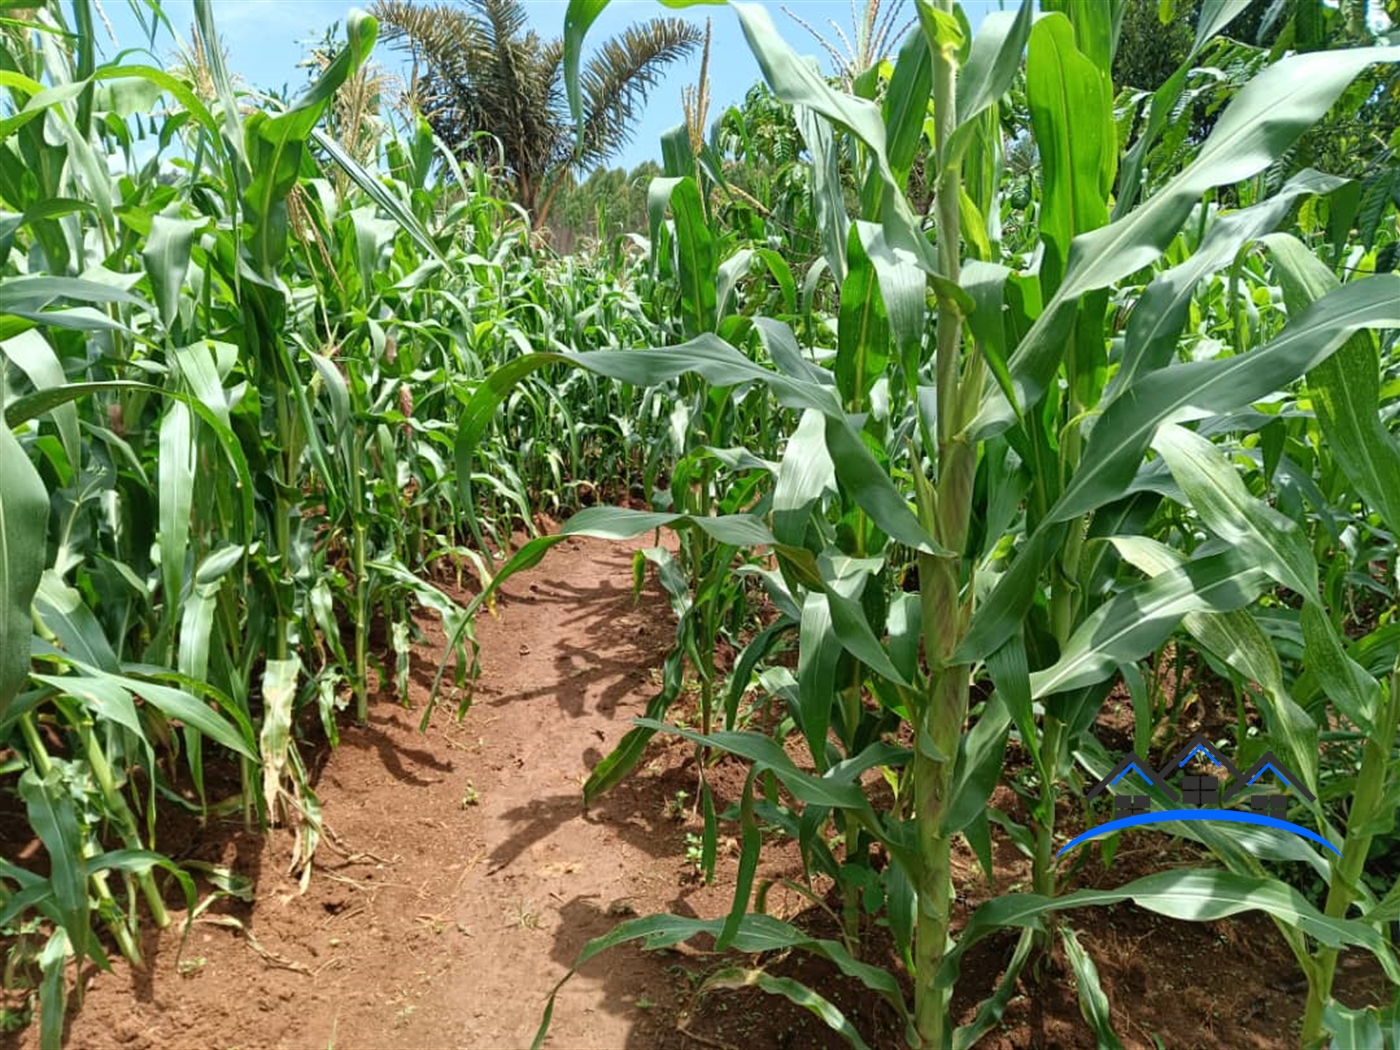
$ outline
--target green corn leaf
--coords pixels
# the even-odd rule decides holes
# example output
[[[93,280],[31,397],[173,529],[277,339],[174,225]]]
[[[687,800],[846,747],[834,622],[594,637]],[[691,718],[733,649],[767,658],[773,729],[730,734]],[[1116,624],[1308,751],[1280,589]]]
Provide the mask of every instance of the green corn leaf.
[[[865,251],[857,225],[850,229],[846,251],[847,271],[841,292],[838,320],[838,347],[834,370],[843,401],[854,411],[862,411],[872,386],[885,373],[890,347],[890,325],[875,268]]]
[[[1019,631],[1040,584],[1042,571],[1059,549],[1068,529],[1062,524],[1051,524],[1037,530],[1001,577],[986,600],[978,608],[962,641],[950,660],[953,664],[967,664],[986,657],[998,649]]]
[[[1154,277],[1130,314],[1120,365],[1105,390],[1104,405],[1113,400],[1120,392],[1131,387],[1141,375],[1167,366],[1173,359],[1195,290],[1202,279],[1232,262],[1243,246],[1266,235],[1289,215],[1300,196],[1328,194],[1344,184],[1342,180],[1307,169],[1292,177],[1278,192],[1260,203],[1215,218],[1200,246],[1186,261]]]
[[[1081,1012],[1085,1020],[1094,1032],[1098,1050],[1122,1050],[1122,1043],[1113,1031],[1111,1011],[1108,1000],[1101,986],[1097,969],[1093,961],[1081,945],[1074,931],[1066,927],[1060,930],[1061,940],[1076,982]]]
[[[976,306],[966,321],[979,349],[1003,392],[1009,396],[1014,395],[1007,363],[1006,325],[1004,316],[1006,282],[1011,273],[1009,268],[996,264],[971,259],[964,267],[961,275],[962,283]]]
[[[1376,732],[1375,718],[1382,705],[1382,687],[1367,671],[1348,655],[1326,611],[1316,602],[1307,602],[1300,613],[1304,644],[1304,661],[1307,669],[1314,674],[1331,701],[1366,735]]]
[[[698,186],[693,179],[683,178],[672,184],[669,201],[675,220],[676,243],[678,254],[683,326],[686,335],[692,338],[706,332],[714,332],[717,322],[717,259],[714,242],[707,225]]]
[[[785,448],[772,498],[772,525],[775,538],[789,546],[802,546],[812,514],[812,509],[825,493],[836,490],[834,468],[825,446],[824,433],[824,418],[820,412],[808,409],[803,413]]]
[[[1059,286],[1066,269],[1072,239],[1078,235],[1105,225],[1108,220],[1107,199],[1111,186],[1116,153],[1111,101],[1105,75],[1076,47],[1074,27],[1064,15],[1047,14],[1031,29],[1026,69],[1027,100],[1042,168],[1043,196],[1038,228],[1046,250],[1041,269],[1042,286],[1048,296]]]
[[[894,665],[872,629],[859,602],[841,594],[836,583],[824,574],[823,579],[834,632],[844,648],[881,677],[900,686],[907,686],[911,684]]]
[[[1141,184],[1142,167],[1148,151],[1152,148],[1176,111],[1197,56],[1206,44],[1249,6],[1249,0],[1204,0],[1200,6],[1196,33],[1192,48],[1177,70],[1152,94],[1146,125],[1138,139],[1125,155],[1121,166],[1120,187],[1114,214],[1115,220],[1127,213],[1137,200]]]
[[[1020,68],[1035,16],[1035,11],[1022,4],[1014,13],[1006,11],[989,12],[982,21],[974,38],[966,63],[960,73],[957,96],[957,122],[960,131],[1001,99],[1011,87]],[[950,147],[949,163],[956,163],[962,154],[958,149]]]
[[[414,214],[408,205],[388,189],[384,180],[368,170],[350,155],[337,140],[319,129],[312,131],[313,140],[381,210],[390,217],[397,226],[409,234],[420,249],[437,261],[446,263],[446,259],[428,231]]]
[[[1045,0],[1044,11],[1064,13],[1073,25],[1077,48],[1089,59],[1105,78],[1109,77],[1120,26],[1126,4],[1121,0],[1099,3],[1094,0]]]
[[[747,776],[740,803],[741,852],[735,882],[733,902],[723,928],[716,940],[715,951],[726,951],[738,933],[744,917],[748,913],[751,895],[761,847],[761,835],[754,814],[753,788],[758,769],[753,767]]]
[[[829,389],[764,369],[715,336],[703,335],[680,346],[654,349],[646,352],[596,351],[581,353],[536,353],[519,357],[496,369],[478,388],[463,411],[456,444],[458,479],[471,477],[471,455],[509,390],[531,373],[552,364],[566,363],[641,386],[655,386],[688,372],[697,373],[716,386],[731,386],[750,381],[762,382],[779,402],[790,408],[814,408],[826,415],[826,440],[837,475],[856,501],[887,534],[915,549],[931,553],[944,552],[919,523],[908,504],[851,427]]]
[[[787,315],[795,314],[797,309],[797,290],[791,268],[778,252],[768,248],[755,249],[755,255],[771,274],[778,285],[783,297],[783,306]]]
[[[39,964],[42,977],[39,991],[40,1003],[40,1050],[63,1050],[63,1038],[67,1011],[68,991],[66,976],[68,957],[75,953],[69,935],[61,925],[49,937],[39,957]]]
[[[1283,387],[1323,361],[1354,332],[1365,327],[1400,327],[1400,275],[1379,275],[1338,288],[1314,302],[1306,311],[1294,318],[1279,336],[1252,352],[1229,358],[1191,362],[1149,373],[1111,404],[1096,424],[1079,468],[1048,518],[1062,522],[1123,496],[1156,432],[1163,423],[1197,420],[1243,408]]]
[[[1249,178],[1275,161],[1310,126],[1318,120],[1359,73],[1372,63],[1400,61],[1391,48],[1360,48],[1351,50],[1297,54],[1279,61],[1252,79],[1226,109],[1192,163],[1148,201],[1107,226],[1079,235],[1072,244],[1065,279],[1015,353],[1009,363],[1017,393],[1015,408],[1037,403],[1058,368],[1064,346],[1064,336],[1080,295],[1109,285],[1154,262],[1164,251],[1204,192],[1212,187]],[[1010,425],[1016,416],[1012,405],[989,391],[990,400],[972,427],[973,436],[985,437]]]
[[[843,203],[839,151],[833,127],[807,106],[795,105],[793,114],[803,139],[813,159],[810,169],[813,205],[824,252],[824,264],[839,285],[845,277],[845,247],[850,220]],[[812,296],[822,271],[815,262],[804,283],[804,313],[809,315]],[[871,180],[877,177],[872,171]]]
[[[392,245],[399,228],[397,222],[379,218],[374,207],[354,208],[350,214],[362,287],[367,295],[372,294],[374,287],[374,275],[381,267],[381,261],[387,249],[392,249]]]
[[[326,67],[291,109],[272,118],[259,110],[246,120],[243,137],[252,178],[242,197],[250,218],[248,246],[263,277],[275,275],[288,243],[285,200],[299,176],[306,145],[318,121],[337,90],[367,59],[377,35],[377,21],[362,11],[352,10],[346,22],[347,44]]]
[[[1256,500],[1224,455],[1211,442],[1188,429],[1169,423],[1158,428],[1152,447],[1161,454],[1190,504],[1208,528],[1227,543],[1252,556],[1256,563],[1278,582],[1311,601],[1317,590],[1317,569],[1307,537],[1296,523],[1261,500]]]
[[[769,994],[783,997],[813,1014],[834,1031],[841,1035],[854,1050],[869,1050],[868,1046],[840,1009],[811,988],[791,978],[777,977],[758,969],[748,970],[730,968],[719,971],[708,978],[700,988],[700,992],[722,989],[757,988]]]
[[[45,567],[48,495],[41,478],[9,428],[0,425],[0,490],[5,494],[0,503],[0,720],[28,678],[32,631],[31,606]]]
[[[1393,1049],[1396,1044],[1387,1041],[1379,1023],[1370,1009],[1351,1009],[1334,1000],[1329,1000],[1323,1012],[1323,1026],[1334,1035],[1328,1050],[1363,1050],[1384,1050],[1388,1046]],[[1391,1039],[1396,1037],[1393,1029]]]
[[[800,626],[797,670],[799,727],[806,741],[816,769],[820,773],[826,771],[828,764],[828,738],[833,707],[836,701],[836,671],[842,648],[831,621],[831,608],[824,594],[818,591],[805,595]]]
[[[191,413],[185,404],[177,401],[170,405],[161,424],[159,434],[158,482],[159,502],[159,536],[164,609],[167,622],[173,622],[182,601],[191,527],[191,518],[196,480],[198,448]]]
[[[60,390],[65,386],[67,379],[61,362],[48,341],[38,331],[28,331],[0,343],[0,351],[26,376],[37,391]],[[76,408],[70,403],[55,406],[52,412],[53,420],[59,432],[70,465],[76,468],[82,463],[80,444],[79,420]],[[21,421],[17,419],[9,425],[18,425]]]
[[[907,1022],[909,1015],[899,984],[887,970],[855,960],[840,942],[813,938],[787,923],[763,914],[749,914],[744,917],[733,940],[732,949],[745,955],[796,949],[823,957],[880,996]],[[589,961],[605,951],[622,944],[638,940],[646,950],[668,947],[702,935],[718,936],[726,920],[707,920],[671,915],[657,915],[627,921],[585,945],[569,971],[552,990],[541,1026],[532,1045],[538,1050],[547,1036],[554,1000],[562,986]]]
[[[226,702],[222,705],[226,714],[234,721],[232,725],[190,692],[150,681],[123,676],[115,680],[169,717],[197,730],[230,751],[250,759],[258,757],[251,728],[235,706]]]
[[[878,106],[865,100],[838,91],[829,86],[816,65],[798,56],[780,35],[766,8],[754,3],[732,3],[750,48],[772,90],[784,103],[805,108],[852,133],[868,148],[876,171],[883,185],[882,216],[890,244],[912,252],[930,273],[938,273],[934,254],[889,164],[885,126]]]
[[[949,835],[964,831],[983,813],[990,797],[1001,778],[1003,757],[1008,740],[1007,727],[1011,721],[1008,705],[995,695],[986,705],[981,716],[969,731],[961,737],[953,778],[952,803],[944,820],[944,826]]]
[[[730,301],[737,289],[739,281],[750,273],[755,255],[754,251],[746,248],[736,252],[718,266],[716,281],[716,322],[735,316],[730,307]]]
[[[241,512],[237,524],[243,536],[252,532],[254,489],[250,470],[242,446],[225,420],[215,411],[201,401],[182,392],[129,381],[98,381],[85,383],[70,383],[60,388],[40,391],[12,401],[5,408],[5,420],[8,425],[17,426],[46,412],[95,392],[111,390],[139,391],[166,397],[184,404],[212,429],[235,474],[236,482],[234,486]],[[219,403],[227,417],[227,406],[220,397]]]
[[[32,768],[25,771],[18,781],[19,794],[25,802],[30,826],[43,844],[50,861],[50,882],[61,919],[61,926],[79,959],[85,956],[90,931],[89,902],[87,892],[87,879],[83,868],[84,838],[72,797],[57,768],[53,767],[42,777]]]
[[[634,719],[635,724],[681,736],[701,746],[714,748],[746,759],[762,769],[771,769],[794,796],[807,804],[860,811],[868,810],[869,805],[859,785],[811,775],[800,770],[776,741],[757,733],[719,731],[706,735],[684,728],[644,719]]]
[[[919,146],[924,140],[924,131],[932,87],[932,61],[927,45],[919,34],[910,33],[900,48],[882,107],[882,114],[888,140],[888,154],[890,166],[900,184],[905,185]]]
[[[1247,911],[1258,910],[1330,947],[1361,946],[1372,952],[1392,981],[1400,978],[1400,971],[1390,946],[1375,929],[1359,921],[1332,918],[1321,913],[1296,890],[1276,879],[1212,870],[1179,869],[1152,874],[1112,890],[1085,889],[1050,899],[1032,894],[1011,894],[987,902],[973,914],[939,976],[940,985],[947,986],[956,977],[960,957],[972,946],[996,930],[1038,924],[1041,916],[1057,911],[1131,901],[1152,912],[1176,919],[1201,922],[1217,920]]]
[[[1026,962],[1031,956],[1035,941],[1032,929],[1025,929],[1022,933],[993,994],[980,1005],[972,1021],[955,1029],[952,1042],[953,1050],[971,1050],[983,1036],[997,1026],[1010,1002],[1018,994],[1018,978]]]
[[[1373,336],[1360,331],[1351,337],[1331,356],[1308,371],[1307,386],[1325,442],[1350,481],[1392,531],[1400,527],[1400,451],[1380,417],[1380,362]],[[1264,239],[1278,267],[1289,312],[1301,311],[1340,285],[1330,270],[1294,237],[1278,234]]]
[[[919,268],[913,254],[889,244],[882,228],[871,223],[858,222],[853,224],[860,236],[862,249],[876,271],[881,306],[884,310],[895,347],[905,365],[906,373],[911,377],[916,374],[926,325],[927,303],[927,277]]]
[[[222,108],[223,133],[238,159],[247,162],[243,126],[239,120],[239,110],[231,76],[228,72],[224,57],[224,50],[214,25],[213,0],[194,0],[195,26],[211,79]]]
[[[645,754],[647,745],[657,730],[648,727],[640,726],[627,731],[615,749],[593,768],[583,788],[584,805],[587,806],[627,776]],[[684,650],[677,645],[667,655],[663,663],[662,676],[662,690],[648,702],[644,717],[651,723],[659,723],[676,700],[684,685]]]
[[[1182,618],[1182,625],[1208,652],[1213,653],[1247,680],[1259,684],[1268,699],[1263,711],[1272,738],[1281,742],[1287,753],[1288,764],[1303,780],[1305,786],[1315,794],[1318,786],[1317,727],[1312,718],[1293,700],[1284,684],[1282,668],[1278,653],[1249,610],[1239,609],[1227,612],[1189,613]],[[1118,536],[1111,543],[1125,561],[1152,577],[1186,561],[1186,556],[1159,542],[1143,536]]]
[[[158,214],[151,217],[151,225],[142,257],[162,323],[168,330],[177,316],[191,256],[194,233],[208,224],[204,221],[173,218]]]
[[[119,380],[67,384],[41,389],[31,394],[15,398],[9,401],[5,408],[5,423],[11,427],[18,427],[44,414],[95,392],[114,390],[144,390],[158,392],[159,388],[136,382]]]
[[[33,312],[42,310],[61,298],[88,305],[124,304],[144,309],[147,304],[137,296],[120,288],[98,281],[81,278],[37,274],[9,277],[0,286],[0,312]]]
[[[56,637],[65,657],[98,667],[105,671],[117,671],[119,660],[95,614],[84,602],[80,592],[67,584],[56,571],[44,570],[40,585],[34,597],[34,611],[43,623]]]
[[[1093,611],[1070,636],[1054,666],[1031,675],[1032,695],[1041,697],[1097,683],[1111,675],[1119,664],[1139,659],[1168,639],[1186,613],[1227,611],[1249,605],[1267,585],[1268,577],[1245,555],[1230,551],[1186,563],[1124,590]]]

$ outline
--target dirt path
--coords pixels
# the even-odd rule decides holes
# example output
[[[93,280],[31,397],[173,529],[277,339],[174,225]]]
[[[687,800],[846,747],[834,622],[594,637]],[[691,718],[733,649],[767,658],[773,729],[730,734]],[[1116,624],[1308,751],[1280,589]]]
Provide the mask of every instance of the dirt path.
[[[185,858],[221,862],[257,880],[258,903],[225,909],[251,933],[203,922],[196,926],[177,970],[178,933],[147,938],[153,971],[143,976],[123,967],[93,979],[67,1045],[78,1047],[526,1047],[534,1036],[546,995],[588,939],[606,932],[631,910],[722,914],[726,890],[696,886],[686,876],[684,827],[665,814],[665,801],[694,780],[678,763],[657,763],[584,814],[579,790],[587,770],[613,747],[656,689],[650,668],[658,668],[674,629],[666,603],[654,592],[632,600],[630,551],[595,541],[567,541],[538,568],[506,585],[497,618],[479,623],[484,672],[472,710],[461,724],[442,706],[425,737],[416,730],[442,637],[435,626],[414,667],[414,707],[406,710],[385,696],[372,706],[369,727],[344,731],[340,748],[329,754],[316,782],[326,821],[350,851],[376,856],[350,861],[325,848],[305,894],[284,874],[288,845],[222,826],[199,831],[187,850],[160,843]],[[686,986],[671,957],[621,949],[590,964],[559,996],[549,1046],[576,1048],[651,1047],[668,1040],[659,1017]]]
[[[585,814],[579,790],[588,769],[613,747],[648,700],[675,626],[667,604],[654,588],[633,602],[630,549],[594,541],[565,541],[540,566],[505,585],[498,616],[478,625],[484,674],[465,721],[441,705],[425,736],[417,728],[444,638],[434,623],[414,660],[409,708],[382,694],[371,707],[370,726],[344,730],[340,748],[320,752],[314,776],[325,819],[346,852],[323,846],[305,893],[287,873],[290,837],[243,832],[241,824],[164,820],[158,846],[187,864],[221,865],[256,886],[256,903],[221,900],[197,922],[181,954],[179,927],[144,939],[149,970],[94,974],[66,1045],[84,1050],[451,1048],[477,1050],[529,1047],[547,995],[584,946],[633,912],[718,916],[728,911],[736,858],[723,848],[714,886],[700,886],[686,857],[686,837],[701,825],[688,811],[673,812],[678,791],[696,792],[685,743],[657,741],[637,771]],[[1123,905],[1076,913],[1076,929],[1099,968],[1124,1046],[1266,1050],[1292,1044],[1301,1002],[1296,969],[1274,930],[1257,914],[1215,924],[1176,922]],[[710,996],[695,1010],[687,1036],[679,1028],[704,972],[737,961],[628,948],[608,952],[589,964],[559,995],[549,1045],[556,1050],[689,1050],[712,1046],[767,1050],[827,1050],[844,1044],[809,1013],[753,990]],[[986,1050],[1089,1050],[1096,1044],[1082,1019],[1072,976],[1056,961],[1041,984],[1021,987]],[[878,1048],[902,1044],[898,1020],[869,993],[801,955],[764,964],[823,991]],[[965,958],[954,1015],[966,1022],[1002,972],[1014,935],[987,939]],[[1116,885],[1161,866],[1162,842],[1134,840],[1111,871],[1090,863],[1075,885]],[[1381,1001],[1385,980],[1365,957],[1344,956],[1337,987],[1345,1002]],[[800,875],[801,863],[790,839],[767,841],[758,879]],[[994,894],[963,847],[955,858],[967,911]],[[721,761],[706,773],[721,811],[740,794],[744,772]],[[1026,885],[1025,860],[998,835],[997,868],[1002,892]],[[786,918],[803,909],[804,900],[776,885],[767,897],[770,912]],[[37,1050],[37,1025],[19,1034],[0,1034],[0,1050]],[[0,823],[0,840],[23,844],[30,833]],[[1015,814],[1019,800],[1000,787],[997,805]],[[227,780],[210,796],[225,797],[237,786]]]

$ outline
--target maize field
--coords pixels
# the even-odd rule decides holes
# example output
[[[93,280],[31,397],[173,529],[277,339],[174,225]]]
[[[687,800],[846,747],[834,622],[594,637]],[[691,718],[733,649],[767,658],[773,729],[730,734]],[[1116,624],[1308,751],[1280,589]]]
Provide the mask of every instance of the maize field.
[[[955,0],[853,5],[855,46],[814,59],[800,10],[719,0],[699,10],[738,27],[763,76],[735,107],[708,113],[708,29],[698,86],[686,90],[632,206],[584,197],[583,164],[609,156],[636,96],[607,77],[633,50],[639,92],[702,40],[685,0],[625,9],[637,25],[603,44],[604,0],[542,6],[557,40],[529,32],[515,0],[436,6],[381,0],[312,47],[302,89],[260,93],[232,70],[218,27],[228,0],[195,0],[188,34],[158,0],[128,0],[147,39],[105,49],[106,12],[92,0],[29,0],[0,8],[0,1047],[529,1047],[1400,1049],[1400,1],[1384,0],[1038,0],[971,17]],[[384,64],[407,54],[417,92],[391,108]],[[461,56],[438,39],[463,11]],[[552,239],[563,214],[592,224]]]

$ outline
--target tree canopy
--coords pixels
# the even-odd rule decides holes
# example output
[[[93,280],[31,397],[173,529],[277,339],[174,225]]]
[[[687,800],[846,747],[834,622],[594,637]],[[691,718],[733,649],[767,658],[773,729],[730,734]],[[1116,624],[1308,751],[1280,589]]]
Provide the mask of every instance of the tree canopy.
[[[687,22],[672,18],[655,18],[631,27],[603,43],[581,70],[580,82],[584,105],[583,133],[577,142],[563,93],[563,45],[560,39],[545,39],[530,28],[522,0],[471,0],[466,5],[414,4],[404,0],[376,0],[372,13],[380,20],[384,39],[406,50],[414,61],[409,94],[441,139],[461,156],[504,166],[516,199],[541,225],[545,222],[562,173],[601,165],[614,157],[629,140],[638,111],[666,66],[689,55],[699,45],[703,33]]]

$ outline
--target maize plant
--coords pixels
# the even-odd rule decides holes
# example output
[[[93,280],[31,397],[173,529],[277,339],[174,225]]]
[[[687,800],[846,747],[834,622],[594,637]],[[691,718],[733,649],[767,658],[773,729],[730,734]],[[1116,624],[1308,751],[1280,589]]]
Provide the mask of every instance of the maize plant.
[[[515,524],[530,521],[525,493],[579,479],[650,394],[607,395],[586,379],[565,399],[540,386],[534,428],[594,428],[562,459],[502,427],[490,434],[516,477],[492,471],[494,501],[462,507],[449,426],[473,382],[531,337],[570,346],[611,346],[641,331],[639,308],[616,275],[579,262],[577,275],[535,263],[524,247],[528,231],[482,169],[461,165],[420,120],[396,133],[367,100],[375,20],[354,15],[300,96],[286,105],[244,92],[226,67],[210,3],[196,3],[192,58],[168,71],[124,53],[100,62],[91,4],[48,2],[7,13],[0,26],[0,654],[0,735],[6,784],[15,789],[50,865],[44,878],[5,858],[0,864],[0,926],[41,917],[49,940],[39,953],[43,1046],[59,1045],[71,965],[105,964],[113,946],[139,967],[142,912],[161,927],[173,920],[161,880],[172,878],[194,911],[194,882],[156,850],[162,806],[294,828],[292,867],[305,882],[323,825],[298,745],[309,722],[335,742],[343,708],[364,723],[374,687],[406,697],[415,606],[466,629],[460,606],[428,579],[445,560],[486,575],[492,551],[480,525],[504,550]],[[206,766],[232,761],[238,791],[211,798]],[[595,291],[592,322],[572,299],[583,285]]]
[[[1122,4],[1045,0],[971,22],[953,0],[925,0],[889,57],[870,42],[834,80],[785,44],[764,7],[730,4],[767,84],[705,134],[695,119],[665,135],[643,231],[562,259],[534,247],[527,213],[503,199],[488,149],[439,142],[421,116],[380,110],[374,19],[356,14],[316,48],[306,89],[288,103],[243,90],[225,65],[211,2],[196,0],[193,44],[171,69],[97,54],[91,4],[48,0],[0,18],[0,763],[47,858],[44,875],[0,857],[0,924],[37,937],[42,1046],[60,1046],[72,971],[118,951],[139,967],[143,915],[160,927],[201,912],[194,879],[157,851],[162,807],[295,828],[291,868],[306,881],[324,824],[301,754],[308,726],[335,742],[346,708],[363,724],[375,695],[407,699],[415,607],[444,618],[460,684],[472,668],[473,619],[505,581],[569,535],[635,539],[671,528],[679,542],[638,552],[638,576],[654,566],[678,620],[658,695],[583,787],[588,802],[627,777],[658,733],[695,745],[705,826],[698,866],[713,878],[724,821],[741,843],[732,906],[722,918],[640,917],[587,945],[580,962],[632,939],[654,947],[708,934],[726,961],[700,989],[750,986],[797,1001],[858,1047],[869,1038],[827,998],[769,970],[764,953],[798,950],[824,958],[887,1006],[913,1047],[967,1048],[998,1024],[1017,988],[1061,948],[1100,1046],[1120,1045],[1096,968],[1075,932],[1075,909],[1126,902],[1179,919],[1267,914],[1307,980],[1300,1043],[1382,1046],[1396,1012],[1336,1001],[1339,953],[1360,947],[1395,984],[1400,882],[1370,862],[1393,840],[1400,694],[1395,545],[1400,458],[1392,431],[1400,305],[1395,128],[1367,129],[1382,145],[1355,179],[1338,175],[1343,132],[1393,93],[1396,49],[1375,44],[1362,4],[1323,19],[1310,5],[1272,5],[1273,45],[1233,36],[1253,13],[1236,0],[1202,2],[1182,61],[1152,92],[1113,82]],[[1073,889],[1090,851],[1059,860],[1072,824],[1095,810],[1076,790],[1114,767],[1094,727],[1112,690],[1129,701],[1138,751],[1162,750],[1165,717],[1208,672],[1228,684],[1239,760],[1280,755],[1308,792],[1289,803],[1336,848],[1323,854],[1272,828],[1169,824],[1203,859],[1107,889]],[[767,913],[758,856],[774,830],[799,844],[809,896],[839,920],[831,939]],[[954,921],[959,839],[993,881],[999,841],[1026,855],[1030,884]],[[951,1003],[968,950],[1007,929],[1016,945],[989,997],[955,1019]],[[577,115],[583,40],[606,0],[570,0],[560,61]],[[727,754],[750,768],[738,803],[719,811],[708,763]],[[742,698],[754,689],[782,715],[769,734],[746,725]],[[229,764],[237,791],[211,798],[213,762]],[[480,586],[465,609],[446,589],[469,573]],[[1016,815],[991,804],[1004,782],[1026,803]],[[699,719],[673,717],[691,678]],[[1111,866],[1119,834],[1096,851]]]
[[[1193,69],[1243,6],[1204,4],[1187,64],[1149,99],[1136,142],[1121,148],[1111,79],[1116,5],[1051,4],[987,16],[976,34],[949,0],[920,0],[918,26],[901,45],[884,91],[838,90],[782,41],[764,8],[731,3],[770,89],[792,109],[809,155],[809,181],[824,254],[808,283],[830,282],[838,300],[834,347],[801,343],[789,322],[767,317],[724,318],[705,214],[674,174],[652,193],[673,215],[683,342],[646,351],[534,352],[492,372],[468,404],[458,435],[458,457],[468,459],[508,393],[535,371],[564,364],[637,387],[703,383],[712,404],[770,398],[787,422],[783,444],[746,450],[776,463],[767,499],[722,513],[706,502],[653,512],[592,508],[521,550],[493,579],[494,586],[569,534],[629,538],[660,527],[775,560],[765,581],[799,637],[798,671],[778,686],[811,764],[801,768],[768,736],[727,727],[702,733],[646,717],[641,730],[673,733],[751,763],[752,774],[734,811],[743,847],[731,913],[715,921],[661,915],[628,922],[587,946],[579,962],[629,939],[654,947],[709,933],[719,951],[801,950],[822,956],[891,1004],[914,1047],[967,1047],[997,1023],[1026,961],[1047,945],[1061,911],[1128,900],[1168,916],[1208,920],[1256,909],[1272,917],[1298,955],[1311,987],[1302,1040],[1312,1045],[1323,1032],[1337,950],[1355,944],[1370,950],[1393,981],[1400,970],[1378,927],[1394,906],[1357,897],[1356,869],[1374,830],[1392,741],[1370,736],[1364,764],[1324,908],[1265,871],[1255,856],[1298,858],[1269,831],[1229,839],[1214,830],[1193,832],[1228,865],[1153,874],[1111,891],[1059,892],[1055,854],[1058,787],[1098,770],[1091,726],[1120,670],[1159,651],[1183,625],[1222,664],[1255,684],[1268,740],[1316,782],[1316,721],[1287,694],[1255,613],[1282,591],[1302,602],[1302,663],[1358,725],[1394,725],[1385,676],[1368,684],[1327,606],[1305,527],[1244,482],[1243,458],[1275,416],[1262,407],[1304,382],[1343,472],[1363,501],[1390,499],[1375,472],[1392,456],[1377,410],[1374,341],[1400,326],[1400,278],[1355,266],[1344,282],[1278,231],[1298,206],[1345,211],[1346,181],[1308,169],[1267,190],[1261,181],[1364,70],[1397,57],[1384,46],[1262,57],[1201,142],[1167,173],[1145,167]],[[991,794],[1012,732],[1028,751],[1041,791],[1021,841],[1033,858],[1033,891],[989,901],[953,936],[951,846],[962,835],[991,874]],[[752,909],[760,819],[801,842],[808,870],[830,875],[844,895],[844,938],[833,942]],[[1285,325],[1233,324],[1233,339],[1182,361],[1178,351],[1199,284],[1227,272],[1225,308],[1235,320],[1241,264],[1260,247],[1275,262],[1290,300]],[[1003,235],[1001,107],[1012,88],[1024,92],[1040,173],[1033,227],[1018,246]],[[1023,930],[1007,973],[970,1021],[954,1029],[949,1007],[964,952],[990,932]],[[802,1003],[859,1047],[863,1038],[837,1007],[812,990],[744,966],[714,975],[711,988],[748,984]],[[1114,1045],[1095,971],[1068,926],[1057,926],[1101,1043]],[[862,950],[862,922],[887,921],[913,994]],[[574,72],[586,28],[605,4],[573,0],[564,63]],[[912,163],[922,150],[934,199],[925,218],[906,197]],[[866,792],[861,776],[883,769],[893,798]],[[860,191],[853,215],[840,181],[845,164]],[[845,839],[839,854],[820,831],[831,822]],[[992,690],[974,705],[970,685],[984,679]],[[916,593],[895,586],[912,569]],[[1163,522],[1189,519],[1189,536]],[[1116,304],[1132,305],[1125,330]]]

